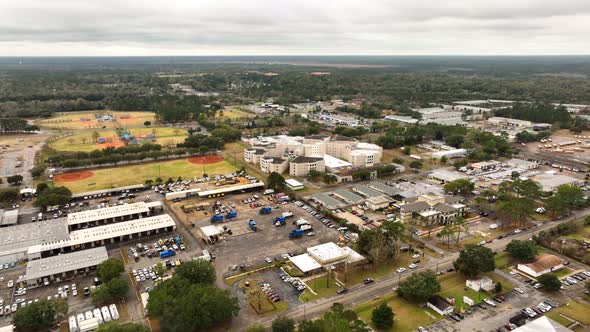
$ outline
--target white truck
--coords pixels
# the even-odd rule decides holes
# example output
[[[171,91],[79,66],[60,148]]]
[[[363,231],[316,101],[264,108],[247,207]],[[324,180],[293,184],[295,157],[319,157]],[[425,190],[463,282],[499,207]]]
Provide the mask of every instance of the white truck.
[[[109,304],[109,309],[112,319],[115,320],[119,319],[120,316],[119,315],[117,308],[115,304],[111,304],[110,306]]]
[[[308,224],[303,224],[305,225],[301,225],[299,229],[305,232],[310,231],[314,230],[313,229],[312,226]]]
[[[303,219],[300,219],[295,222],[296,226],[300,228],[300,227],[304,225],[308,225],[310,224],[307,220]]]
[[[288,218],[294,216],[293,212],[291,211],[287,211],[283,213],[282,212],[282,216],[286,218]]]
[[[107,306],[103,306],[101,309],[102,315],[104,322],[110,322],[111,320],[111,316],[109,310]]]

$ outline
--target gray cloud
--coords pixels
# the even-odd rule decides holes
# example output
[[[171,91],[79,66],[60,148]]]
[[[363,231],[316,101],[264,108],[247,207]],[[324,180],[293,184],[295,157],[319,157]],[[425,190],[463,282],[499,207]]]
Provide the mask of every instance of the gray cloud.
[[[426,0],[367,0],[363,1],[341,0],[247,0],[165,0],[54,0],[50,1],[28,0],[0,0],[0,55],[158,55],[181,54],[199,55],[224,54],[590,54],[590,46],[586,38],[590,33],[590,0],[448,0],[444,1]]]

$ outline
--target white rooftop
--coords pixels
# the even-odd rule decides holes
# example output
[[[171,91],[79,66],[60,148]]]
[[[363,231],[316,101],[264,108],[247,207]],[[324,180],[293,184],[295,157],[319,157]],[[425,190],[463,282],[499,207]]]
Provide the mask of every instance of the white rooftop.
[[[545,316],[539,318],[517,328],[512,331],[515,332],[569,332],[573,330],[563,326],[555,321]]]
[[[462,173],[455,171],[444,169],[436,169],[430,173],[431,176],[437,179],[444,180],[442,181],[448,182],[460,179],[468,178],[468,176]]]
[[[295,179],[289,178],[291,179],[286,179],[285,182],[288,185],[292,187],[296,187],[303,186],[304,184],[300,182]]]
[[[145,202],[138,202],[136,203],[119,205],[97,209],[71,213],[67,217],[68,225],[72,225],[91,222],[101,220],[126,216],[134,214],[149,212],[149,208],[147,207]]]
[[[200,228],[203,233],[206,237],[216,236],[222,234],[222,233],[217,226],[213,225],[209,225]]]
[[[326,153],[323,157],[325,164],[326,167],[331,168],[347,167],[352,166],[352,164],[346,161],[337,158],[327,154]]]
[[[67,224],[64,218],[59,219],[43,221],[12,226],[0,233],[0,255],[6,255],[14,253],[25,252],[31,246],[69,239]]]
[[[108,254],[105,246],[95,248],[40,259],[29,261],[26,267],[26,280],[34,280],[52,275],[58,274],[97,265],[108,259]]]
[[[310,256],[310,255],[306,253],[297,256],[291,257],[289,257],[289,260],[300,270],[304,273],[322,268],[322,265],[321,265]]]
[[[346,252],[339,246],[332,242],[321,244],[307,249],[310,256],[316,260],[320,264],[324,265],[335,262],[340,261],[346,258]]]
[[[32,246],[28,249],[28,253],[31,254],[54,249],[58,249],[63,247],[74,246],[91,242],[105,240],[122,236],[144,232],[171,226],[176,226],[174,221],[169,215],[165,214],[156,216],[138,219],[122,222],[78,230],[70,232],[69,239],[65,239],[60,241],[48,242],[36,246]]]

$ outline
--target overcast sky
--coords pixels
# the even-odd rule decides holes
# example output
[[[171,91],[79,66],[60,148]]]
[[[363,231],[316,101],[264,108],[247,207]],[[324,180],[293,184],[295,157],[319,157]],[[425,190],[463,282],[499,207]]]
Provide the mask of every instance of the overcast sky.
[[[0,0],[0,56],[87,55],[413,55],[418,54],[439,55],[503,55],[590,54],[590,0],[308,0],[164,0]]]

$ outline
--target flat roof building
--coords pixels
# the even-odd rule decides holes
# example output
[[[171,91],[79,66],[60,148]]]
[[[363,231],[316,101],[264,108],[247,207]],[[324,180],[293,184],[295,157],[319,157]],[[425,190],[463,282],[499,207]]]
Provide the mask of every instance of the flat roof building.
[[[301,272],[306,273],[310,273],[318,270],[322,268],[322,265],[312,258],[308,253],[305,253],[300,255],[289,257],[289,259]]]
[[[53,281],[57,278],[64,280],[70,279],[76,275],[85,274],[98,265],[108,259],[108,254],[105,246],[84,250],[31,261],[27,262],[25,280],[28,287],[33,287],[42,285],[45,278],[49,281]]]
[[[329,209],[344,208],[347,204],[332,197],[326,193],[318,193],[313,195],[312,194],[311,198],[323,206]]]
[[[427,175],[428,178],[436,181],[441,183],[442,184],[446,183],[460,179],[466,179],[470,178],[466,175],[462,173],[456,171],[444,169],[438,169],[431,172]]]
[[[27,252],[29,247],[46,243],[50,243],[57,242],[69,239],[69,235],[66,220],[62,218],[60,219],[43,221],[12,226],[9,231],[0,232],[0,263],[4,264],[18,261],[27,257]]]
[[[576,187],[582,186],[585,182],[582,180],[574,177],[558,174],[550,174],[545,173],[534,176],[532,179],[538,182],[541,186],[543,191],[548,192],[556,191],[559,186],[566,185]]]
[[[304,188],[304,184],[294,179],[286,179],[285,182],[288,188],[295,191],[296,190],[300,190]]]
[[[332,192],[333,195],[348,203],[349,204],[359,204],[363,203],[365,199],[363,197],[345,189],[339,188]]]
[[[33,245],[28,248],[27,254],[30,259],[42,258],[83,249],[106,245],[107,244],[121,242],[135,238],[173,231],[176,227],[174,220],[167,214],[160,215],[112,224],[83,229],[70,232],[67,238],[55,241],[48,241],[44,243]]]
[[[368,183],[368,187],[372,188],[390,196],[393,196],[400,192],[400,190],[381,182],[375,181],[371,181],[373,182]]]
[[[18,221],[18,216],[19,212],[17,208],[13,210],[4,211],[6,210],[0,210],[0,226],[4,227],[16,225]]]
[[[368,198],[371,197],[378,197],[383,196],[383,193],[372,188],[366,185],[359,184],[352,187],[352,190]]]
[[[210,225],[202,227],[199,229],[202,240],[209,245],[218,241],[220,236],[223,232],[217,226],[213,225]]]
[[[390,199],[383,195],[375,197],[370,197],[366,200],[365,204],[366,204],[368,208],[374,211],[384,209],[388,207],[390,202]]]
[[[149,203],[141,202],[119,205],[97,209],[89,210],[68,214],[67,217],[68,229],[74,230],[108,224],[132,219],[136,219],[149,216],[155,210],[161,210],[161,202],[154,201]]]

